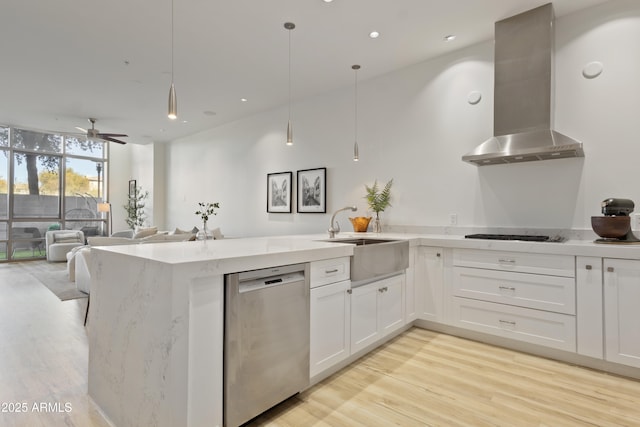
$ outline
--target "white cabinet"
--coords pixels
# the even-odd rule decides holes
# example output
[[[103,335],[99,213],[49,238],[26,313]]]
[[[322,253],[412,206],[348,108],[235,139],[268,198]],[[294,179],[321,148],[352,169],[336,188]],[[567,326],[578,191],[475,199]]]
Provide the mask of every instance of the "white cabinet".
[[[574,352],[576,347],[576,325],[575,316],[571,316],[562,314],[507,305],[465,298],[453,298],[453,312],[456,326],[467,329],[554,348]]]
[[[576,293],[577,343],[577,353],[583,355],[600,359],[604,359],[603,295],[602,259],[598,257],[587,257],[577,256],[576,261]]]
[[[605,360],[640,368],[640,260],[604,259],[604,306],[605,328]]]
[[[350,257],[342,257],[311,262],[310,268],[310,276],[311,288],[350,279]]]
[[[348,357],[350,353],[350,281],[347,280],[310,289],[310,376],[313,377]]]
[[[576,352],[575,257],[571,256],[465,249],[453,249],[451,312],[453,325],[467,329],[568,351]]]
[[[443,308],[444,302],[443,298],[444,280],[444,252],[442,248],[434,247],[419,247],[416,258],[415,277],[416,295],[419,302],[418,304],[419,318],[425,320],[440,322],[443,320]]]
[[[342,257],[333,259],[312,262],[310,268],[310,378],[315,376],[345,359],[350,355],[350,307],[350,257]]]
[[[351,289],[351,353],[353,354],[376,342],[404,325],[404,310],[405,298],[404,294],[405,282],[405,273]]]
[[[419,249],[415,246],[412,247],[410,247],[409,256],[409,266],[405,272],[406,276],[405,287],[405,324],[413,321],[418,317],[419,307],[420,307],[419,298],[417,287],[418,287],[417,260]]]

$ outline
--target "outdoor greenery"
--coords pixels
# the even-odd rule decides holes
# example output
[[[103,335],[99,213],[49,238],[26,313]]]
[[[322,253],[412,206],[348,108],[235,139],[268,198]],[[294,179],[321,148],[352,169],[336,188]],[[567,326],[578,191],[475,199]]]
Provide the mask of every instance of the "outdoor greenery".
[[[366,193],[366,197],[369,207],[372,211],[376,212],[376,216],[377,215],[391,205],[390,201],[391,199],[391,188],[393,183],[393,179],[389,180],[381,191],[380,191],[378,186],[377,179],[371,187],[365,185]]]
[[[72,168],[67,168],[65,172],[65,193],[68,195],[72,195],[77,193],[84,194],[90,192],[90,182],[87,177],[76,173]],[[59,195],[59,180],[57,172],[44,171],[39,173],[40,189],[40,195]]]
[[[131,229],[145,225],[145,222],[147,218],[145,211],[146,200],[149,195],[149,191],[143,191],[141,186],[136,186],[135,193],[128,195],[128,203],[124,207],[127,213],[126,222]]]

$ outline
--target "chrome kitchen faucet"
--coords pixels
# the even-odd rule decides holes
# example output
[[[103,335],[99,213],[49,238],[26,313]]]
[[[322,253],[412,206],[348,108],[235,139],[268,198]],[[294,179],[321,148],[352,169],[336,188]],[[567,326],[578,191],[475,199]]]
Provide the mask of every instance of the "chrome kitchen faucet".
[[[342,211],[349,210],[353,211],[357,211],[357,207],[355,206],[351,206],[349,207],[345,207],[334,212],[331,219],[330,224],[330,226],[328,230],[329,236],[329,238],[335,238],[336,233],[339,233],[340,229],[339,225],[335,220],[336,214]],[[334,224],[335,221],[335,225]]]

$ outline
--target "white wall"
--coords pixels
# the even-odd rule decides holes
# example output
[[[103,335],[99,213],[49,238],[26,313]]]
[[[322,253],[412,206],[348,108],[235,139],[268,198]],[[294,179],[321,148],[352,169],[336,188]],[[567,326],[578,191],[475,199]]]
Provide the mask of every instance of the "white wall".
[[[640,202],[640,188],[635,181],[635,165],[640,153],[636,125],[639,116],[640,66],[637,42],[640,38],[640,2],[618,1],[556,20],[556,130],[583,141],[586,155],[585,159],[566,159],[478,168],[460,161],[461,156],[492,135],[493,97],[493,42],[487,42],[377,78],[366,80],[366,63],[359,74],[359,139],[361,161],[355,164],[351,159],[354,135],[353,86],[293,104],[294,147],[284,145],[287,116],[286,106],[170,143],[166,148],[166,206],[164,227],[189,228],[200,223],[194,213],[199,201],[221,202],[221,209],[209,227],[221,226],[224,233],[235,236],[262,235],[326,231],[332,210],[356,203],[360,215],[365,214],[364,185],[394,179],[392,207],[382,214],[386,224],[422,226],[447,226],[450,213],[457,213],[459,226],[566,228],[590,228],[590,216],[599,214],[600,201],[608,197],[626,197]],[[327,167],[327,214],[297,214],[268,214],[266,210],[266,175],[271,172],[294,171],[315,167]],[[604,72],[597,79],[586,80],[581,74],[584,64],[596,60],[604,63]],[[480,91],[484,99],[475,106],[466,102],[469,91]],[[350,229],[346,213],[340,216],[343,229]]]

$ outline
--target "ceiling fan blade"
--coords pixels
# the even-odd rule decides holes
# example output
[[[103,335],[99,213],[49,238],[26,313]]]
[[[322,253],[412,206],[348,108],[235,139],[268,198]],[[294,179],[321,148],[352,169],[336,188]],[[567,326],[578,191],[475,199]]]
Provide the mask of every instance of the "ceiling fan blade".
[[[126,142],[113,138],[106,136],[101,136],[101,140],[102,139],[106,141],[114,142],[120,144],[126,144]]]
[[[88,133],[88,130],[81,127],[77,127],[77,126],[74,128],[84,133]]]
[[[98,136],[101,137],[127,137],[129,136],[125,134],[107,133],[99,133]]]

